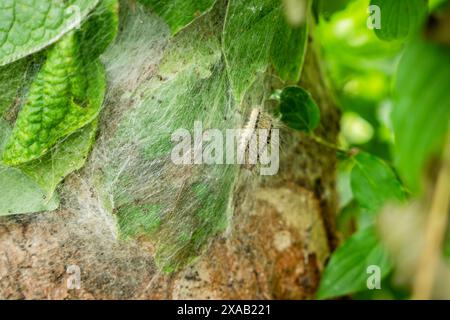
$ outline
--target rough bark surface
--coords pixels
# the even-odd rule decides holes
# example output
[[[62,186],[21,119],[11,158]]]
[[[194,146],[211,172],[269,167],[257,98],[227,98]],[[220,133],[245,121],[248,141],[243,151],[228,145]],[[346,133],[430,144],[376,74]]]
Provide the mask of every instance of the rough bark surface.
[[[79,214],[64,209],[64,203],[60,211],[17,217],[4,217],[0,219],[0,298],[51,299],[211,299],[302,299],[313,298],[325,262],[336,243],[334,224],[334,215],[336,211],[335,176],[336,159],[334,151],[317,144],[305,135],[284,129],[281,134],[281,147],[280,172],[275,177],[263,178],[242,172],[233,195],[234,212],[227,231],[215,238],[198,259],[182,271],[168,275],[157,271],[152,258],[153,247],[144,241],[120,241],[115,239],[110,227],[104,223],[104,213],[94,207],[89,211],[96,212],[87,224]],[[314,49],[310,49],[307,55],[301,84],[311,92],[321,108],[322,123],[317,133],[330,141],[334,141],[338,131],[338,112],[333,103],[320,69],[320,62]],[[82,171],[67,178],[64,187],[69,193],[89,192]],[[71,276],[66,272],[68,265],[78,265],[81,271],[81,289],[67,289],[67,279]],[[86,199],[96,196],[88,193]],[[143,65],[142,70],[150,70]],[[88,201],[84,206],[91,206]],[[93,222],[98,218],[98,225]]]

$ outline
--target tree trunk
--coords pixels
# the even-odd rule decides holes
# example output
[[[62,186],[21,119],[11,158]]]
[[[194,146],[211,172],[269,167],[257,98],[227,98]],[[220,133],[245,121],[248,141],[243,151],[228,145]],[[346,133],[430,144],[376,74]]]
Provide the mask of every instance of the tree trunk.
[[[0,298],[51,299],[123,299],[127,298],[146,299],[304,299],[313,298],[326,260],[337,243],[334,222],[337,204],[335,185],[336,156],[334,151],[316,143],[306,135],[283,128],[281,135],[280,171],[276,176],[262,178],[241,171],[232,196],[233,213],[226,231],[214,238],[198,258],[182,270],[169,274],[157,270],[153,258],[154,246],[146,240],[124,241],[115,237],[113,220],[94,201],[97,197],[89,180],[87,169],[71,175],[64,183],[61,210],[31,215],[0,218],[0,245],[2,252],[0,259]],[[321,124],[316,134],[333,143],[337,136],[339,114],[334,104],[322,72],[320,57],[315,49],[314,41],[310,37],[301,83],[315,98],[321,110]],[[144,60],[136,79],[143,81],[155,75],[154,61]],[[81,278],[79,289],[66,285],[72,274],[67,268],[72,265],[79,267]],[[107,109],[120,102],[109,102]],[[87,209],[74,211],[67,208]]]

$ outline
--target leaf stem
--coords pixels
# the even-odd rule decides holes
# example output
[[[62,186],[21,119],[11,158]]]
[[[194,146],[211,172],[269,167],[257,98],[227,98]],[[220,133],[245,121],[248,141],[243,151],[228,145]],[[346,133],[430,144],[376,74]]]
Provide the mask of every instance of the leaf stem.
[[[351,150],[344,149],[339,147],[333,143],[330,142],[325,140],[322,138],[314,134],[312,134],[310,135],[315,142],[321,145],[334,150],[337,152],[346,156],[350,156],[352,152]]]

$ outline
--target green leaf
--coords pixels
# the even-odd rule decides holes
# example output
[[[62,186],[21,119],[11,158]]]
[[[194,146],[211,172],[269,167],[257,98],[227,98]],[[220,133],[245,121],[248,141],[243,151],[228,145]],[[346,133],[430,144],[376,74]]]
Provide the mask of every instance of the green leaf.
[[[159,229],[161,224],[161,206],[153,204],[136,205],[128,205],[118,209],[117,216],[117,221],[119,228],[119,235],[125,238],[134,237],[147,237]]]
[[[448,88],[450,69],[450,49],[422,42],[418,41],[412,43],[407,47],[399,65],[397,77],[396,90],[397,95],[392,114],[392,119],[396,142],[394,146],[395,163],[400,175],[411,192],[418,193],[421,189],[421,178],[428,160],[434,155],[438,155],[442,147],[446,134],[449,130],[450,108],[450,92]]]
[[[14,173],[26,176],[22,180],[32,182],[37,194],[42,194],[39,199],[51,199],[57,186],[65,176],[83,166],[94,141],[97,123],[92,121],[98,115],[106,87],[103,68],[97,58],[106,48],[116,35],[118,20],[118,2],[114,0],[104,0],[95,10],[80,30],[69,33],[48,50],[46,62],[39,72],[31,86],[13,131],[9,137],[3,157],[4,163],[19,166],[13,170],[8,170],[8,174]],[[24,209],[19,208],[6,210],[10,213],[22,213]],[[30,212],[44,210],[40,207],[33,209],[26,209]],[[20,62],[3,67],[8,68]]]
[[[276,27],[278,29],[274,37],[271,47],[271,53],[270,53],[272,62],[278,74],[282,80],[293,83],[297,83],[300,79],[301,73],[306,52],[308,37],[308,26],[305,22],[302,26],[294,27],[290,26],[284,18],[278,20],[279,21]]]
[[[88,56],[92,60],[100,56],[113,41],[117,35],[119,22],[119,5],[118,0],[102,0],[100,3],[90,15],[88,19],[83,23],[80,35],[80,42],[84,56]]]
[[[292,128],[301,131],[311,132],[320,124],[320,111],[317,105],[311,96],[309,92],[299,87],[293,86],[283,88],[280,98],[280,110],[282,117],[282,121]]]
[[[382,160],[368,153],[359,153],[353,158],[355,163],[351,173],[351,184],[353,196],[363,209],[365,209],[372,213],[377,213],[387,201],[401,201],[405,199],[405,194],[402,186],[392,169]]]
[[[143,4],[148,7],[161,17],[162,17],[169,26],[173,35],[175,34],[193,21],[207,12],[212,8],[216,0],[197,0],[193,1],[179,0],[138,0]]]
[[[97,127],[97,121],[94,121],[76,132],[72,134],[55,146],[51,151],[41,158],[18,167],[23,172],[33,179],[41,188],[47,197],[50,198],[58,185],[66,176],[72,172],[82,168],[85,163],[92,146],[95,140],[95,135]]]
[[[367,268],[374,265],[380,268],[381,280],[389,274],[392,268],[386,252],[379,242],[373,228],[367,228],[357,232],[345,241],[332,255],[330,260],[323,273],[319,289],[317,295],[317,299],[327,299],[361,291],[367,288],[367,281],[370,275]]]
[[[81,168],[84,164],[95,138],[95,134],[97,126],[97,122],[95,121],[70,136],[52,149],[50,152],[43,157],[16,168],[13,168],[0,165],[0,185],[8,191],[3,191],[5,198],[0,197],[0,215],[13,214],[29,213],[56,209],[59,205],[57,196],[55,190],[58,184],[70,173]],[[0,152],[1,152],[11,132],[8,123],[0,118]],[[16,192],[17,194],[13,196],[11,192]],[[23,193],[24,197],[19,197]]]
[[[230,80],[233,93],[237,101],[241,102],[245,93],[252,85],[259,73],[265,72],[272,62],[275,68],[283,80],[295,82],[300,78],[306,48],[307,34],[307,25],[294,28],[288,25],[285,20],[284,11],[280,0],[230,0],[228,5],[223,34],[222,44],[227,66],[227,70]]]
[[[18,169],[4,166],[0,164],[0,216],[15,214],[21,214],[42,211],[48,211],[55,210],[59,204],[57,194],[50,198],[46,196],[45,192],[41,189],[37,183]],[[4,120],[0,118],[0,152],[1,152],[11,131],[8,123]]]
[[[0,66],[10,63],[44,48],[57,41],[66,33],[79,26],[82,21],[87,15],[97,4],[99,0],[41,0],[37,1],[21,0],[2,0],[0,3]]]
[[[223,41],[224,52],[227,63],[230,80],[234,95],[237,101],[241,101],[246,90],[251,86],[255,79],[258,72],[264,72],[267,68],[269,64],[270,50],[274,34],[274,30],[279,20],[279,17],[282,12],[278,1],[268,0],[229,0],[224,28]]]
[[[425,19],[428,11],[428,0],[371,0],[371,5],[375,5],[380,8],[381,18],[381,28],[375,28],[375,34],[382,40],[388,41],[407,38],[414,34],[418,31]]]
[[[157,266],[166,271],[178,269],[199,255],[213,236],[222,231],[226,224],[229,197],[238,168],[231,165],[209,166],[197,166],[191,171],[171,163],[171,153],[177,143],[172,140],[173,134],[182,127],[192,131],[195,120],[201,121],[205,130],[211,128],[224,129],[237,126],[234,115],[236,108],[230,89],[220,44],[222,25],[217,23],[217,16],[222,8],[216,7],[201,19],[197,19],[190,27],[171,38],[158,65],[158,76],[147,80],[142,76],[134,86],[137,92],[126,111],[114,126],[116,130],[102,149],[108,155],[97,172],[99,176],[99,193],[106,206],[117,218],[119,235],[150,238],[155,244],[155,261]],[[117,61],[123,61],[123,70],[139,68],[143,62],[141,58],[129,61],[129,55],[136,56],[136,47],[146,43],[165,43],[160,40],[167,38],[167,33],[153,32],[165,26],[160,19],[154,19],[138,4],[135,12],[125,12],[124,23],[118,39],[103,57],[108,69],[117,69]],[[159,45],[151,45],[148,55],[160,51]],[[125,76],[123,84],[129,86]]]
[[[18,165],[38,158],[46,153],[58,140],[84,126],[96,118],[100,110],[106,88],[104,70],[100,63],[96,60],[92,62],[84,60],[80,53],[79,46],[74,33],[69,33],[49,50],[46,62],[36,77],[30,88],[27,99],[20,112],[11,136],[3,154],[3,162],[8,165]]]
[[[35,181],[34,181],[18,169],[4,166],[0,164],[0,216],[15,214],[21,214],[38,212],[43,211],[51,211],[57,209],[59,205],[58,197],[56,194],[49,199],[46,194]]]
[[[28,62],[25,58],[14,63],[4,66],[0,67],[0,116],[11,107],[14,103],[17,96],[18,90],[21,84],[24,79],[26,70],[28,65]]]

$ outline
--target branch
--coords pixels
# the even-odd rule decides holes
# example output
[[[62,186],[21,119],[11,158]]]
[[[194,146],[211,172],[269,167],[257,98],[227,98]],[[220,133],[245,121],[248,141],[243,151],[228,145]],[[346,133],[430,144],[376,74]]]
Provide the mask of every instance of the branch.
[[[416,300],[421,300],[430,299],[432,292],[435,275],[442,250],[442,245],[444,240],[448,219],[448,214],[450,202],[449,192],[450,188],[450,133],[449,135],[444,150],[443,158],[436,185],[432,198],[432,202],[427,224],[424,245],[420,259],[413,288],[413,294],[412,298]]]

